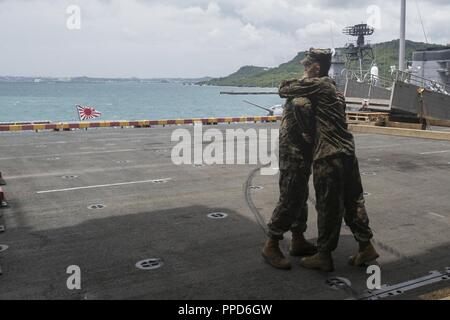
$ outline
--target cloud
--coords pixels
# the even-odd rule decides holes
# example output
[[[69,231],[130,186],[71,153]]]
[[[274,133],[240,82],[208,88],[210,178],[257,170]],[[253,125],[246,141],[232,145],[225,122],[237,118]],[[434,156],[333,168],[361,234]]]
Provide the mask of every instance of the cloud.
[[[46,76],[73,76],[80,75],[113,77],[128,76],[147,77],[202,76],[206,75],[219,76],[231,73],[243,65],[275,66],[291,58],[299,51],[314,46],[323,47],[340,46],[351,40],[340,32],[345,26],[368,21],[374,13],[367,10],[370,5],[375,5],[379,10],[380,28],[373,37],[372,42],[385,41],[398,38],[399,2],[386,0],[360,1],[317,0],[311,1],[285,0],[91,0],[2,0],[0,4],[0,18],[2,58],[0,64],[2,74]],[[436,43],[446,44],[450,38],[446,27],[450,11],[450,4],[445,0],[419,0],[426,29],[430,39]],[[425,41],[414,2],[409,0],[408,17],[408,38],[417,41]],[[81,30],[70,31],[66,27],[67,15],[66,8],[73,3],[81,8]]]

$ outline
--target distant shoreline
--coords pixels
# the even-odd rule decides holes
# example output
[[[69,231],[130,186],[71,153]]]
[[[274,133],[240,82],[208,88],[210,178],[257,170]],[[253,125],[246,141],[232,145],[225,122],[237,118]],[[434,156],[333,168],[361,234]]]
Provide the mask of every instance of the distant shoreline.
[[[28,78],[23,80],[19,79],[10,79],[6,80],[0,77],[0,84],[67,84],[100,84],[125,83],[148,84],[152,84],[156,85],[161,84],[188,86],[206,87],[219,88],[229,88],[252,89],[259,89],[264,90],[273,89],[277,91],[278,87],[257,86],[224,85],[220,85],[204,84],[193,82],[184,82],[175,80],[169,81],[148,80],[138,79],[104,79],[106,80],[92,78],[88,80],[74,80],[66,81],[55,79],[38,79],[41,81],[37,81],[33,78]]]
[[[209,77],[195,78],[138,78],[134,77],[126,78],[121,78],[83,77],[51,77],[9,76],[0,76],[0,83],[10,82],[15,83],[44,83],[48,82],[53,83],[105,83],[129,82],[148,83],[163,83],[171,84],[169,83],[180,84],[197,84],[201,82],[207,81],[213,79]]]

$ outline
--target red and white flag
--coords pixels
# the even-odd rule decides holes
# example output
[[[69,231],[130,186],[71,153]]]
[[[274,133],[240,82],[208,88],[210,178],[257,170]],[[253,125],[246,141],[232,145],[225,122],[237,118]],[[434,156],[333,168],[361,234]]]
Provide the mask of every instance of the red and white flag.
[[[97,111],[93,108],[88,106],[76,106],[77,110],[79,114],[80,119],[84,121],[85,120],[89,120],[100,117],[102,114],[101,112]]]

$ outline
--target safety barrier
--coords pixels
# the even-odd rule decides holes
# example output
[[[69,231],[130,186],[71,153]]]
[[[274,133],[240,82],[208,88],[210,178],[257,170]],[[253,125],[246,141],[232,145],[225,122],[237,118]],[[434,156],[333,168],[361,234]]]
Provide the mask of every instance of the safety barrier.
[[[25,125],[42,124],[49,124],[52,122],[48,120],[43,120],[41,121],[34,121],[16,122],[0,122],[0,126],[5,125]]]
[[[215,125],[221,123],[255,123],[274,122],[281,121],[282,117],[278,116],[268,116],[264,117],[236,117],[214,118],[183,119],[173,120],[153,120],[131,121],[114,121],[92,122],[59,123],[31,125],[14,125],[4,126],[0,125],[0,131],[29,131],[52,130],[58,131],[65,130],[79,129],[117,127],[122,127],[149,128],[155,126],[184,125],[191,125],[197,123],[201,123],[205,125]],[[383,127],[371,125],[355,124],[349,123],[349,129],[356,133],[368,133],[401,136],[440,140],[445,140],[450,141],[450,132],[435,131],[417,130]],[[0,186],[2,181],[1,172],[0,174]]]
[[[43,124],[13,125],[0,125],[0,131],[39,131],[43,130],[66,131],[73,129],[78,129],[122,127],[130,127],[141,128],[157,126],[180,125],[190,125],[195,123],[210,124],[229,123],[227,124],[236,123],[247,123],[251,122],[255,123],[262,122],[273,122],[280,121],[282,117],[274,116],[270,116],[262,117],[259,116],[255,117],[234,117],[212,118],[185,119],[169,120],[151,120],[129,121],[112,121],[90,122],[70,122]]]

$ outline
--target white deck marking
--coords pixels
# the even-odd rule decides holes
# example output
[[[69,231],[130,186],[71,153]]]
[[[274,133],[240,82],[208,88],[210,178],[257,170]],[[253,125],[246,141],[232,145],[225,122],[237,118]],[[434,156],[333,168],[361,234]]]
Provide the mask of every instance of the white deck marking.
[[[450,150],[442,150],[440,151],[428,152],[420,153],[420,155],[427,155],[436,154],[449,153],[450,151]]]
[[[143,149],[121,149],[117,150],[98,151],[86,152],[65,153],[57,154],[53,154],[26,156],[10,157],[4,158],[0,158],[0,160],[10,160],[23,159],[44,158],[52,157],[67,156],[74,156],[85,155],[98,154],[113,153],[117,153],[130,152],[142,150]]]
[[[396,147],[409,146],[430,145],[430,141],[421,142],[417,142],[407,143],[408,142],[403,143],[389,144],[382,145],[368,146],[357,146],[363,144],[363,142],[359,142],[357,141],[356,143],[358,151],[359,150],[363,150],[378,149],[391,148]]]
[[[35,192],[38,194],[56,193],[60,192],[64,192],[88,189],[103,188],[121,186],[129,185],[142,184],[149,183],[153,183],[156,181],[169,181],[173,179],[171,178],[166,178],[164,179],[156,179],[141,181],[128,182],[111,184],[97,185],[81,187],[72,188],[60,189],[41,191]]]
[[[97,142],[118,141],[125,141],[132,140],[137,142],[142,140],[136,140],[136,138],[152,138],[148,136],[150,135],[130,135],[130,137],[125,138],[115,137],[107,138],[93,139],[89,139],[89,142]],[[77,144],[81,144],[86,142],[88,138],[84,139],[86,140],[82,140],[60,141],[55,141],[45,142],[46,145],[70,144],[72,143]],[[34,142],[36,143],[26,143],[10,144],[6,144],[4,145],[0,144],[0,147],[10,147],[31,146],[42,145],[42,143],[38,141]]]
[[[429,212],[428,214],[436,217],[443,218],[445,219],[446,217],[442,215],[432,212]]]
[[[379,149],[390,148],[402,146],[406,145],[404,144],[393,144],[387,145],[389,144],[385,144],[383,145],[364,146],[358,147],[356,148],[362,150]],[[415,145],[420,144],[422,143],[414,143],[412,144],[409,145]],[[357,145],[359,144],[357,143],[356,143]]]
[[[144,169],[160,167],[170,165],[172,165],[171,161],[169,164],[156,164],[146,165],[124,166],[117,166],[109,168],[98,168],[82,170],[76,171],[77,172],[71,171],[59,171],[48,173],[41,173],[21,175],[11,176],[7,176],[7,180],[26,179],[32,178],[53,177],[66,176],[86,174],[90,173],[109,172],[115,172],[124,170],[139,169]]]

